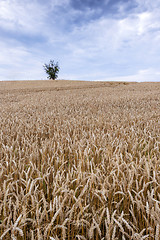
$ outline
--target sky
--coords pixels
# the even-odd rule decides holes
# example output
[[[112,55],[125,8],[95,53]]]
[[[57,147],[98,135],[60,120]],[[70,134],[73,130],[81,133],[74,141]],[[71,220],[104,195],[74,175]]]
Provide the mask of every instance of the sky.
[[[0,0],[0,80],[35,80],[48,79],[44,70],[43,65],[51,60],[58,61],[60,68],[58,79],[80,80],[107,81],[160,81],[160,0]]]

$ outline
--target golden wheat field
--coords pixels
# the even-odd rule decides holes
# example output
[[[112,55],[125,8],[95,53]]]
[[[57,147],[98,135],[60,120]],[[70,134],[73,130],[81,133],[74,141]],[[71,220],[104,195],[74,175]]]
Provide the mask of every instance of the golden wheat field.
[[[0,82],[0,239],[25,240],[129,240],[160,240],[160,83],[130,83],[63,81],[48,81]]]

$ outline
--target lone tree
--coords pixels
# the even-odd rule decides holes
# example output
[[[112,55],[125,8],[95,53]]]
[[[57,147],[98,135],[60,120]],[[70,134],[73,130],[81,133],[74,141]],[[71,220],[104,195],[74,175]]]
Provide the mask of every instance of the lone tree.
[[[44,68],[47,74],[48,74],[48,78],[53,80],[57,79],[59,70],[60,68],[57,61],[55,64],[54,60],[50,60],[49,64],[44,64]]]

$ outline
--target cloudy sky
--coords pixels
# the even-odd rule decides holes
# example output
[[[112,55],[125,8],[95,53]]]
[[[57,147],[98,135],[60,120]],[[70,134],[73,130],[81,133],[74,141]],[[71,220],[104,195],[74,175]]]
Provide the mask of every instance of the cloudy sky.
[[[103,80],[146,81],[160,81],[160,0],[44,0],[0,0],[0,80],[24,80],[45,79],[47,78],[42,65],[52,59],[59,62],[60,68],[59,79],[88,80]]]

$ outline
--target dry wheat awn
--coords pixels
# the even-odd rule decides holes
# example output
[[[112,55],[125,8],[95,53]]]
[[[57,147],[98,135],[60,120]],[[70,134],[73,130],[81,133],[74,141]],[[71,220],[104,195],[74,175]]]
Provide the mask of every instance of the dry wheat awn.
[[[12,82],[5,83],[0,82],[0,199],[0,239],[27,240],[76,240],[117,240],[140,240],[144,239],[151,240],[160,240],[160,109],[160,83],[103,83],[61,81],[49,82],[37,81],[35,86],[35,82],[15,82],[12,88]]]

